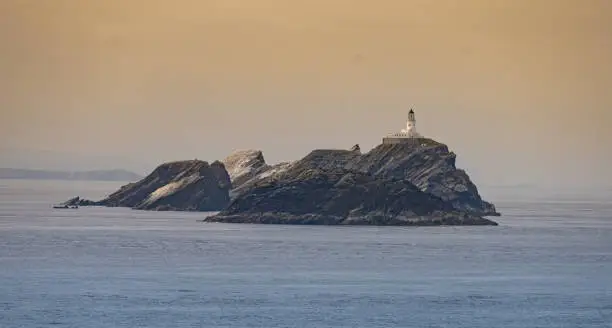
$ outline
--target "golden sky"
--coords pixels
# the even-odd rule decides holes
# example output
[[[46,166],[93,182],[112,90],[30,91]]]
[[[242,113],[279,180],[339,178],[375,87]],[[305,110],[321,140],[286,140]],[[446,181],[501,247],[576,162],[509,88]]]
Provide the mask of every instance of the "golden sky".
[[[467,169],[477,184],[518,183],[583,183],[612,181],[612,131],[612,1],[604,0],[259,0],[0,0],[0,152],[6,160],[16,150],[50,150],[72,155],[108,158],[78,165],[125,167],[144,171],[163,161],[194,158],[221,159],[234,149],[261,148],[270,162],[297,159],[314,148],[347,148],[358,142],[365,151],[379,143],[383,135],[403,128],[408,108],[415,106],[419,132],[448,144],[459,156],[459,164]],[[23,164],[45,168],[46,161]]]

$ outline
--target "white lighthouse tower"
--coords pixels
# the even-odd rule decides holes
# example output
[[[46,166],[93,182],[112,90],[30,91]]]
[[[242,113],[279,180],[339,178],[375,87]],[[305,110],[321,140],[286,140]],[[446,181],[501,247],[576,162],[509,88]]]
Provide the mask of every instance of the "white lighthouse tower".
[[[415,114],[413,109],[409,110],[408,119],[406,126],[406,129],[402,129],[401,133],[406,135],[406,137],[416,138],[420,137],[416,130],[416,123]]]
[[[405,143],[413,141],[416,139],[424,138],[416,131],[416,121],[414,109],[410,109],[408,116],[408,120],[406,124],[406,128],[401,130],[400,132],[393,133],[383,138],[383,143],[388,144]]]

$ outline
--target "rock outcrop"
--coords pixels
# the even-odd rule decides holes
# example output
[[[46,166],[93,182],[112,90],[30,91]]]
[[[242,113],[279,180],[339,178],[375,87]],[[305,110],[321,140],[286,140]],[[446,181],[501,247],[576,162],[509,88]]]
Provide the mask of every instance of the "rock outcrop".
[[[232,184],[232,188],[236,188],[269,168],[269,167],[266,163],[262,152],[257,150],[242,150],[234,152],[225,158],[223,162],[231,180]]]
[[[471,213],[455,209],[452,204],[421,190],[405,178],[399,178],[392,175],[372,174],[365,170],[360,169],[361,155],[351,150],[316,150],[300,160],[286,167],[284,171],[253,181],[247,190],[243,190],[231,203],[228,208],[216,215],[205,219],[204,222],[258,223],[287,224],[325,224],[329,225],[342,224],[365,225],[495,225],[496,223]]]
[[[85,199],[83,199],[79,197],[74,197],[64,202],[59,204],[59,205],[68,206],[93,206],[97,205],[97,202]]]
[[[229,196],[233,199],[244,191],[249,189],[255,182],[282,172],[286,170],[290,163],[281,163],[273,165],[269,165],[266,163],[262,152],[257,150],[241,150],[233,153],[226,157],[223,162],[231,180],[232,188]]]
[[[128,207],[136,209],[152,210],[203,211],[218,211],[226,207],[229,202],[229,191],[231,187],[230,178],[222,163],[218,162],[209,163],[204,161],[191,160],[167,163],[159,166],[150,174],[138,182],[122,186],[119,190],[100,201],[94,202],[77,198],[68,201],[82,206],[93,205],[115,207]]]
[[[420,190],[440,198],[444,201],[450,203],[455,209],[481,216],[500,216],[494,206],[481,198],[477,188],[465,171],[456,168],[456,154],[450,151],[446,145],[430,139],[420,138],[413,143],[393,144],[381,144],[359,158],[347,167],[376,176],[405,179],[417,186]]]

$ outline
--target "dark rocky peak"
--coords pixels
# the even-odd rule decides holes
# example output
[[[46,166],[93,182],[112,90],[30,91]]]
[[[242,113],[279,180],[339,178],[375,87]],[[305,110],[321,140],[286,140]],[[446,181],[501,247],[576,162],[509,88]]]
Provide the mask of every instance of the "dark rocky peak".
[[[205,161],[197,160],[188,160],[165,163],[159,166],[148,175],[140,181],[123,186],[117,191],[100,201],[96,202],[78,200],[83,205],[98,205],[116,207],[129,207],[137,209],[164,210],[183,210],[216,211],[223,209],[229,202],[229,190],[232,184],[222,162],[215,162],[211,164]]]
[[[357,152],[357,153],[361,154],[361,150],[359,144],[356,144],[350,148],[350,151]]]

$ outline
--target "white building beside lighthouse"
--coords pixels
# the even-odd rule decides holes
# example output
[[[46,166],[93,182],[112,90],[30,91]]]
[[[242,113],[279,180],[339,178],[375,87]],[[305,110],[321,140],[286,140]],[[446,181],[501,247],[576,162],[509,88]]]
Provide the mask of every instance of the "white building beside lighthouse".
[[[406,128],[401,130],[400,132],[393,133],[383,138],[383,144],[392,144],[413,142],[417,139],[424,138],[416,131],[416,124],[415,113],[413,109],[411,109],[408,115],[408,119],[406,124]]]

